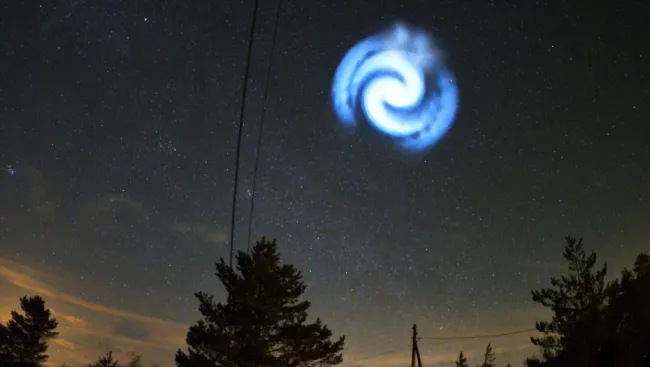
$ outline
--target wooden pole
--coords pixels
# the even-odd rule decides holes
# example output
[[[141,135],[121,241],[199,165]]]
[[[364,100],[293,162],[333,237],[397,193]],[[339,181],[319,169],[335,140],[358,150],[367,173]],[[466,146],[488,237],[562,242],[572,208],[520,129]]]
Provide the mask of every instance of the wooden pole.
[[[417,326],[414,324],[412,328],[412,350],[411,363],[411,367],[415,367],[416,356],[417,344]]]

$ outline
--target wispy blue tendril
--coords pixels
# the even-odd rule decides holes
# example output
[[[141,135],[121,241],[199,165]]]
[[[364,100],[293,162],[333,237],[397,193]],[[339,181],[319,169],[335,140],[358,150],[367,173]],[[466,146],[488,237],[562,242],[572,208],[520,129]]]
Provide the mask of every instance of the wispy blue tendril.
[[[425,32],[411,28],[404,24],[397,24],[390,31],[369,37],[356,45],[345,55],[338,68],[333,81],[332,92],[333,105],[336,113],[342,123],[348,126],[355,126],[362,115],[373,126],[381,132],[394,138],[405,151],[420,152],[432,147],[446,133],[453,123],[458,106],[458,90],[452,73],[448,71],[441,59],[440,51],[436,48],[432,38]]]
[[[12,165],[8,165],[2,170],[5,170],[9,175],[14,176],[16,174],[16,170],[14,169]]]

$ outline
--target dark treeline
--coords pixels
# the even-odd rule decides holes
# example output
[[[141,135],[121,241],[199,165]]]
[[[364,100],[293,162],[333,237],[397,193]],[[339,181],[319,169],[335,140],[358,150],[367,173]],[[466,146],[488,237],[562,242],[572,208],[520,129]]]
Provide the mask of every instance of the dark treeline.
[[[218,303],[213,296],[203,292],[196,293],[202,318],[189,328],[186,339],[187,349],[177,351],[175,362],[178,367],[321,367],[341,364],[345,337],[333,338],[333,334],[321,320],[307,321],[310,302],[302,298],[306,288],[300,272],[292,265],[282,263],[276,242],[262,238],[250,252],[238,252],[235,267],[229,267],[222,258],[216,265],[216,275],[226,290],[228,298]],[[596,253],[585,251],[581,240],[567,236],[563,255],[567,262],[567,270],[563,276],[550,278],[550,287],[532,291],[533,301],[553,311],[551,320],[537,322],[536,327],[541,336],[531,338],[532,344],[539,347],[539,355],[528,357],[524,363],[529,367],[650,367],[650,258],[645,254],[639,254],[631,269],[624,269],[620,277],[612,281],[606,282],[607,265],[598,266]],[[37,366],[48,360],[48,341],[57,336],[57,323],[40,296],[20,298],[21,313],[13,311],[9,322],[0,325],[0,366]],[[139,354],[122,364],[109,352],[87,367],[142,367]],[[487,344],[480,367],[497,367],[496,357],[491,344]],[[462,351],[455,363],[455,367],[470,367]]]
[[[178,351],[175,360],[177,366],[182,367],[313,367],[337,365],[341,363],[345,337],[332,340],[332,331],[318,318],[311,322],[307,321],[310,302],[302,297],[307,288],[299,270],[292,265],[282,263],[276,242],[262,238],[249,253],[239,252],[236,258],[236,265],[231,267],[222,259],[216,265],[216,275],[224,287],[228,295],[226,302],[217,302],[212,295],[202,292],[196,293],[202,318],[189,328],[186,339],[187,349]],[[12,320],[0,327],[0,366],[37,365],[47,360],[48,340],[56,336],[57,322],[46,308],[43,299],[38,297],[20,299],[23,315],[12,311]],[[141,367],[140,356],[136,355],[127,364],[122,364],[109,352],[87,367]]]
[[[537,322],[535,327],[543,335],[539,337],[531,337],[532,344],[540,348],[539,356],[532,356],[526,359],[525,366],[533,367],[650,367],[650,259],[647,254],[639,254],[631,270],[624,269],[620,277],[610,282],[606,282],[607,264],[597,266],[597,254],[585,251],[582,240],[568,236],[566,240],[563,256],[567,263],[567,272],[559,277],[553,277],[550,281],[551,287],[532,291],[533,301],[550,310],[553,315],[551,320]],[[485,362],[479,367],[496,367],[494,359],[487,358],[492,347],[488,344],[485,355]],[[456,363],[456,367],[469,367],[462,351]]]
[[[632,269],[624,269],[620,277],[606,283],[607,265],[597,266],[597,255],[593,252],[586,253],[581,239],[567,237],[563,254],[568,266],[568,273],[558,278],[551,278],[551,287],[532,292],[533,301],[553,311],[553,318],[549,321],[536,322],[536,327],[544,336],[531,338],[532,343],[540,347],[542,356],[529,358],[526,362],[529,367],[576,366],[594,367],[605,366],[650,366],[650,257],[646,254],[639,254],[634,263]]]
[[[496,357],[495,353],[492,348],[491,343],[488,343],[486,347],[485,351],[483,355],[483,362],[476,367],[496,367]],[[469,367],[469,364],[465,355],[460,351],[458,359],[455,363],[455,367]],[[508,363],[506,367],[510,367],[512,366]]]

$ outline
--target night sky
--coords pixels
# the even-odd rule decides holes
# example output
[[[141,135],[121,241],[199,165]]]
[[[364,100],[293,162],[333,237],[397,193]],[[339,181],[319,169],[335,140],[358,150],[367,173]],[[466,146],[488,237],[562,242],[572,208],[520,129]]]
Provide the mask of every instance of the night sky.
[[[347,334],[344,365],[395,367],[410,364],[410,327],[417,323],[422,337],[495,334],[531,328],[546,313],[531,302],[530,291],[547,285],[549,277],[562,271],[561,252],[567,233],[583,237],[616,274],[650,244],[650,53],[649,6],[643,0],[596,6],[564,1],[423,1],[284,1],[273,55],[256,186],[253,190],[253,173],[277,1],[263,0],[258,14],[244,122],[234,248],[246,251],[253,192],[252,240],[264,235],[277,239],[283,258],[303,271],[314,316],[320,316],[336,335]],[[214,274],[214,262],[228,255],[239,116],[253,1],[121,1],[47,0],[0,2],[0,319],[6,320],[22,294],[42,294],[59,319],[61,336],[50,347],[51,362],[80,365],[112,349],[123,360],[132,350],[143,354],[145,362],[171,367],[175,350],[183,347],[187,326],[198,318],[196,290],[225,295]],[[329,88],[340,59],[354,43],[401,20],[428,29],[442,48],[460,89],[460,108],[453,128],[434,148],[422,156],[405,155],[370,128],[346,135],[332,110]],[[460,350],[477,357],[489,340],[498,351],[497,363],[519,365],[525,356],[536,353],[528,340],[530,332],[510,336],[450,342],[423,340],[420,347],[425,365],[449,366]]]

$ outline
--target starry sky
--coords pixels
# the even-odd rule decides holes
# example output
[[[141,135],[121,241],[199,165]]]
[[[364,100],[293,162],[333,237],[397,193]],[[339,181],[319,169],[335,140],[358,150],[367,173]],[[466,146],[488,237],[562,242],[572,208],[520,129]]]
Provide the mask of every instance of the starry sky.
[[[253,240],[263,235],[277,239],[283,258],[303,271],[314,316],[320,316],[338,335],[347,334],[344,366],[400,367],[410,364],[409,336],[414,323],[424,338],[495,334],[528,329],[546,313],[530,301],[530,290],[547,285],[549,277],[562,271],[561,250],[567,233],[582,237],[616,273],[650,245],[650,105],[650,32],[647,25],[650,9],[642,0],[588,6],[562,1],[455,1],[445,0],[361,1],[283,0],[274,53],[271,46],[277,0],[263,0],[260,5],[254,39],[243,129],[234,234],[234,248],[246,251],[250,219]],[[240,107],[253,1],[212,1],[37,0],[0,2],[0,320],[6,320],[22,294],[42,294],[59,320],[61,337],[51,343],[51,362],[78,366],[112,349],[122,360],[133,352],[143,353],[144,361],[171,367],[175,350],[183,346],[188,325],[198,319],[196,290],[225,295],[213,274],[215,260],[228,256]],[[444,139],[424,155],[406,156],[369,129],[343,134],[330,103],[331,81],[340,59],[356,42],[400,20],[425,28],[435,36],[459,85],[461,105],[454,125]],[[537,351],[527,341],[532,332],[500,337],[463,340],[422,340],[420,348],[425,366],[449,366],[460,350],[475,358],[491,340],[499,363],[516,365]],[[268,65],[272,59],[264,124],[260,125]],[[262,134],[257,181],[252,180],[260,130]]]

